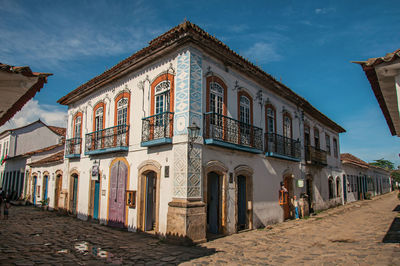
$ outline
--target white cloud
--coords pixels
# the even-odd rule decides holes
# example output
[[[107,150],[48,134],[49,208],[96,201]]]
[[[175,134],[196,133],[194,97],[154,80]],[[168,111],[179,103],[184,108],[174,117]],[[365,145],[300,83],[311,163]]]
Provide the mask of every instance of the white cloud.
[[[282,57],[277,51],[275,44],[267,42],[255,42],[249,49],[244,52],[244,55],[250,59],[253,62],[257,64],[264,63],[279,61],[283,58]]]
[[[15,115],[12,119],[7,122],[0,128],[0,132],[9,129],[20,127],[31,123],[39,119],[46,124],[51,126],[55,126],[66,127],[67,123],[67,113],[62,107],[54,105],[42,105],[36,100],[32,99],[18,112]]]
[[[336,8],[316,8],[315,10],[315,14],[324,14],[336,12]]]
[[[151,40],[159,27],[149,24],[143,24],[141,20],[145,18],[150,19],[152,15],[151,11],[141,6],[142,2],[131,2],[128,6],[122,7],[117,4],[111,6],[105,1],[96,2],[96,6],[83,2],[79,12],[75,11],[74,5],[66,2],[61,10],[55,10],[50,6],[43,7],[36,12],[27,12],[30,8],[17,2],[6,1],[4,6],[0,8],[4,16],[0,20],[0,57],[2,62],[14,65],[29,65],[46,66],[50,68],[59,67],[71,60],[79,60],[83,57],[100,57],[117,55],[128,52],[134,52],[146,45],[146,41]],[[107,15],[114,15],[122,8],[128,17],[132,17],[126,25],[116,27],[112,19],[107,20]],[[85,16],[86,12],[90,12],[90,16]],[[105,9],[110,14],[103,14]]]

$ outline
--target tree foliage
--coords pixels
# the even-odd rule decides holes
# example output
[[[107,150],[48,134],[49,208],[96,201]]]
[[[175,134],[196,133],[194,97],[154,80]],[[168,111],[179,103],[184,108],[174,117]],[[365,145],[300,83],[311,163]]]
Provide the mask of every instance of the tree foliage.
[[[392,161],[386,160],[383,158],[382,159],[374,160],[374,162],[369,164],[383,168],[387,170],[394,170],[394,163],[390,162]]]

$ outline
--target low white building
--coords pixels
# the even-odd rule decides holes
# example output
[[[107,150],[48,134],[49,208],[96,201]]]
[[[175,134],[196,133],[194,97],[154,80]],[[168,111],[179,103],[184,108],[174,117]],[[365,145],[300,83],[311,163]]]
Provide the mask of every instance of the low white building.
[[[292,215],[288,201],[280,205],[279,192],[283,181],[290,197],[309,194],[307,199],[314,210],[323,209],[341,203],[341,196],[329,194],[329,184],[332,179],[341,181],[341,164],[339,156],[339,134],[345,130],[316,109],[308,102],[268,74],[231,50],[221,42],[190,22],[185,22],[153,40],[144,48],[60,99],[59,104],[68,105],[68,119],[64,176],[68,178],[68,209],[82,219],[93,218],[103,223],[132,230],[151,231],[167,236],[188,238],[195,242],[206,240],[206,233],[229,234],[248,228],[256,228],[287,219]],[[189,134],[199,128],[199,136],[192,139]]]
[[[43,151],[43,155],[49,154],[49,151],[59,152],[63,150],[65,138],[65,128],[49,126],[39,120],[25,126],[13,129],[3,131],[0,135],[0,153],[2,158],[6,158],[4,162],[0,167],[1,180],[0,184],[3,190],[13,195],[14,199],[20,197],[26,189],[28,183],[29,173],[29,169],[26,168],[27,161],[29,161],[31,156],[37,153],[37,151]],[[25,192],[23,196],[27,196]]]
[[[366,199],[366,198],[387,193],[391,191],[391,183],[390,172],[382,168],[371,165],[353,155],[345,152],[341,157],[343,173],[344,187],[343,199],[345,203]]]

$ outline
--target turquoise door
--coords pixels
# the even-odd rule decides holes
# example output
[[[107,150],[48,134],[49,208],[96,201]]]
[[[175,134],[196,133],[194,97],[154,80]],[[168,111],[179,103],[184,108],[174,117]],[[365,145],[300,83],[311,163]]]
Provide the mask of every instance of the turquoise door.
[[[37,179],[38,178],[34,177],[33,192],[33,204],[36,205],[36,189]]]
[[[78,176],[74,176],[73,193],[73,199],[72,210],[73,214],[76,214],[77,210],[76,212],[77,206],[77,197],[78,181]]]
[[[45,176],[44,185],[44,199],[46,200],[48,197],[48,176]]]
[[[98,181],[95,182],[94,200],[93,215],[93,219],[98,219],[99,202],[99,194],[100,182]]]

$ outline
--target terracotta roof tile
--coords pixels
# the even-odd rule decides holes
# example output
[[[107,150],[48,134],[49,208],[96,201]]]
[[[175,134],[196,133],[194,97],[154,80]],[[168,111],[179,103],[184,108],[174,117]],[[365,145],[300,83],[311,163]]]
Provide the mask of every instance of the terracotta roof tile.
[[[361,167],[365,168],[369,168],[370,165],[364,161],[353,155],[349,153],[342,153],[344,154],[340,154],[340,158],[343,164],[344,163],[349,163],[354,164]]]
[[[65,136],[66,134],[66,128],[59,127],[53,126],[48,126],[48,128],[57,134],[61,136]]]
[[[356,63],[367,66],[375,66],[385,62],[390,62],[400,58],[400,49],[397,49],[397,50],[391,53],[386,54],[384,57],[371,58],[366,61],[356,61],[353,63]]]
[[[156,52],[173,44],[178,41],[182,43],[188,40],[204,46],[224,56],[230,56],[234,62],[242,71],[246,71],[252,75],[262,80],[263,83],[270,82],[277,93],[296,103],[312,115],[318,120],[334,129],[340,133],[345,132],[344,129],[319,111],[303,98],[260,68],[238,54],[232,50],[225,44],[196,25],[188,21],[185,21],[172,29],[150,41],[148,46],[140,50],[117,64],[113,67],[83,84],[57,101],[61,104],[67,105],[77,100],[78,98],[89,94],[98,87],[108,83],[118,78],[125,73],[129,71],[132,66],[139,63],[147,57]]]
[[[46,164],[50,163],[63,162],[64,158],[64,151],[61,151],[57,153],[47,157],[35,162],[30,163],[29,165],[32,166],[37,166]]]

